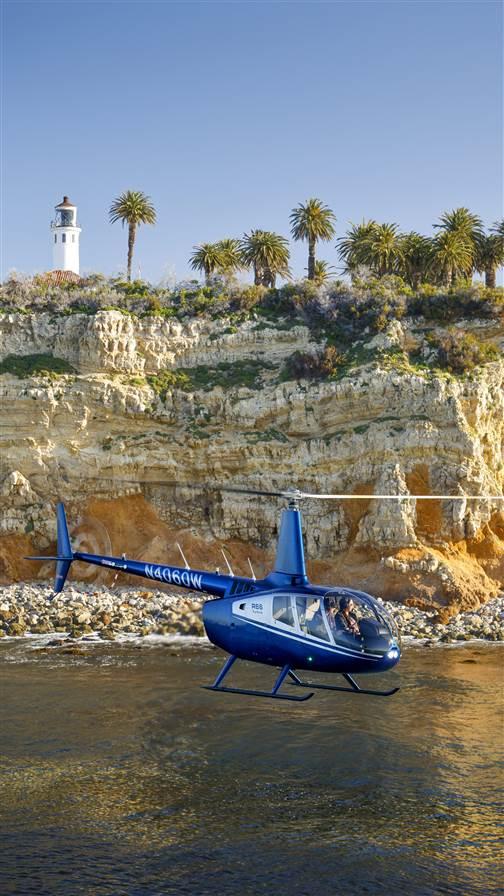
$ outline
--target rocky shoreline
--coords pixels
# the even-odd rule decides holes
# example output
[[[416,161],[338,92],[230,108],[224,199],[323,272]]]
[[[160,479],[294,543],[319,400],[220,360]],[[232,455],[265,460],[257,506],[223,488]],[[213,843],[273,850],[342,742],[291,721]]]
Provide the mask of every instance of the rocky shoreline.
[[[0,638],[55,634],[78,641],[83,639],[113,641],[129,637],[143,637],[151,635],[175,635],[203,637],[204,631],[200,611],[205,599],[199,594],[170,594],[154,589],[117,588],[113,591],[103,586],[72,584],[62,593],[52,599],[52,588],[45,583],[19,583],[0,587]],[[477,639],[492,642],[504,641],[504,595],[487,602],[477,610],[460,614],[445,624],[436,621],[436,613],[394,603],[387,603],[387,608],[394,616],[402,637],[427,644],[463,642]]]

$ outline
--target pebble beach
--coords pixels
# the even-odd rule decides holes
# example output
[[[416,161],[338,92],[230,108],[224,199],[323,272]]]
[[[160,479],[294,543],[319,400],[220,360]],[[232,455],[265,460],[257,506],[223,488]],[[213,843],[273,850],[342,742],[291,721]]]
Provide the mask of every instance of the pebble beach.
[[[76,641],[101,639],[111,641],[134,637],[177,635],[199,637],[205,636],[200,610],[205,599],[199,594],[171,594],[154,589],[119,588],[111,590],[103,586],[72,584],[63,592],[55,596],[47,583],[19,583],[0,587],[0,638],[56,634]],[[394,617],[402,637],[431,646],[437,643],[452,643],[477,640],[486,641],[504,641],[504,595],[491,600],[476,610],[459,614],[444,625],[436,621],[436,612],[388,602],[384,605]]]

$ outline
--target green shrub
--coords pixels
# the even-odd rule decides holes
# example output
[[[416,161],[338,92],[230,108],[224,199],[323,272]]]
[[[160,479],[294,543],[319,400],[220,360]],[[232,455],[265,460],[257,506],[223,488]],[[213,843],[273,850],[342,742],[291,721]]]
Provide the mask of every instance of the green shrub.
[[[335,378],[341,371],[346,362],[346,356],[339,351],[335,346],[330,345],[320,354],[296,351],[286,359],[280,377],[281,381],[308,379],[328,379]]]
[[[154,289],[148,282],[138,279],[130,282],[117,278],[112,278],[111,284],[115,291],[128,298],[145,298],[147,299],[152,296]]]
[[[229,362],[222,362],[214,366],[199,365],[191,368],[181,368],[177,371],[167,370],[147,377],[147,381],[155,390],[162,400],[165,400],[167,393],[173,389],[178,388],[187,391],[196,391],[200,390],[209,391],[217,387],[225,389],[244,387],[255,389],[261,388],[262,383],[262,374],[268,370],[273,369],[273,365],[263,361],[248,359],[243,361]]]
[[[169,370],[165,370],[153,375],[147,376],[147,381],[163,402],[166,398],[167,393],[176,388],[187,388],[190,384],[189,378],[185,373]]]
[[[363,278],[356,277],[352,283],[352,291],[355,296],[359,298],[389,298],[401,296],[409,296],[413,295],[413,290],[400,276],[388,274],[381,277],[373,276]]]
[[[229,302],[231,311],[250,311],[255,308],[263,300],[267,290],[264,286],[252,285],[233,291],[230,297]]]
[[[349,290],[345,293],[337,292],[328,292],[326,305],[313,309],[308,319],[308,324],[316,338],[325,336],[337,344],[347,345],[349,341],[354,341],[384,330],[393,321],[402,319],[406,312],[406,298],[402,295],[394,296],[388,293],[384,297],[364,293],[360,295]]]
[[[21,378],[26,378],[32,376],[56,376],[76,373],[75,369],[65,360],[48,354],[35,354],[26,356],[9,355],[0,364],[0,374],[9,373]]]
[[[192,295],[189,308],[192,315],[201,316],[207,314],[211,314],[223,309],[224,303],[221,295],[216,295],[210,287],[204,287]]]
[[[336,375],[344,364],[345,362],[345,355],[340,352],[337,347],[333,345],[329,345],[325,349],[320,359],[320,370],[322,375],[330,378]]]
[[[188,389],[209,391],[217,386],[224,389],[244,387],[257,390],[262,384],[262,375],[268,370],[273,369],[273,365],[259,360],[247,359],[242,361],[228,362],[222,362],[214,366],[205,366],[201,365],[191,368],[184,368],[183,372],[188,377],[189,385],[183,387]]]
[[[443,288],[423,283],[416,294],[408,300],[407,313],[413,316],[422,316],[429,320],[444,322],[454,322],[465,319],[472,319],[476,318],[487,319],[501,318],[504,312],[504,292],[503,288],[489,289],[481,285],[463,286],[458,286],[452,289]]]
[[[500,353],[497,347],[491,343],[484,343],[472,334],[453,328],[446,333],[441,335],[431,334],[428,338],[428,342],[437,350],[437,362],[440,368],[455,374],[462,374],[470,371],[481,364],[498,359]]]

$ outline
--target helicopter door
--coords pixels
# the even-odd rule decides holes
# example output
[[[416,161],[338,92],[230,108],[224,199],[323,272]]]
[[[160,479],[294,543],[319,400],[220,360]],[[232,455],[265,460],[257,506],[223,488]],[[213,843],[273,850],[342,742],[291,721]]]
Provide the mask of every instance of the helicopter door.
[[[330,637],[322,599],[314,596],[300,595],[296,595],[296,607],[300,629],[303,633],[326,641],[330,641]]]

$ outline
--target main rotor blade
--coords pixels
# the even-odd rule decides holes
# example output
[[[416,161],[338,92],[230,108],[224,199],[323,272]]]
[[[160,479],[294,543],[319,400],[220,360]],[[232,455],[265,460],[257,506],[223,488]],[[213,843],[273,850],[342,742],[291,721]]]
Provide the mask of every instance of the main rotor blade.
[[[427,494],[379,494],[319,493],[305,492],[297,489],[275,490],[265,490],[234,486],[176,482],[172,480],[146,479],[118,479],[112,477],[96,477],[97,479],[118,484],[137,485],[154,485],[185,489],[204,490],[264,497],[280,497],[295,501],[300,500],[333,500],[337,501],[362,500],[373,500],[398,501],[419,499],[424,500],[466,501],[471,500],[504,501],[504,495],[465,495]]]
[[[95,477],[95,480],[105,482],[113,482],[117,484],[135,485],[139,486],[144,485],[154,485],[177,488],[185,488],[204,491],[205,490],[272,497],[295,497],[302,494],[295,490],[276,491],[272,490],[260,490],[222,485],[217,484],[213,485],[204,483],[200,484],[196,483],[186,483],[178,481],[153,479],[118,479],[111,476],[109,477]]]
[[[393,495],[387,494],[383,495],[379,494],[328,494],[300,493],[297,497],[304,499],[335,500],[410,500],[414,499],[429,500],[447,500],[454,501],[477,500],[504,501],[504,496],[490,495],[445,495],[401,494]]]

